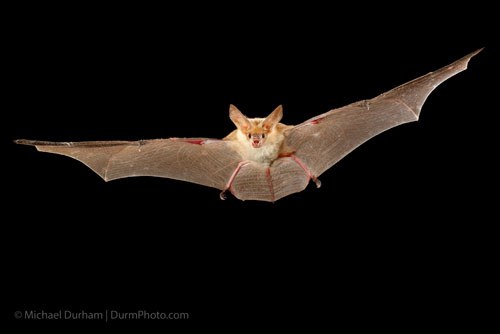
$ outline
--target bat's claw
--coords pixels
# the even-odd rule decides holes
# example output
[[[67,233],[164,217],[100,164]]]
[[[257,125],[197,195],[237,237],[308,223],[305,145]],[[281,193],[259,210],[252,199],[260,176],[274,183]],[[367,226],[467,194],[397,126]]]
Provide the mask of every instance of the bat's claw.
[[[226,191],[227,190],[225,190],[221,192],[220,195],[220,199],[222,200],[226,200],[227,198],[226,193],[225,195]]]
[[[317,188],[320,188],[322,184],[320,180],[317,178],[316,177],[312,177],[312,181],[315,183]]]

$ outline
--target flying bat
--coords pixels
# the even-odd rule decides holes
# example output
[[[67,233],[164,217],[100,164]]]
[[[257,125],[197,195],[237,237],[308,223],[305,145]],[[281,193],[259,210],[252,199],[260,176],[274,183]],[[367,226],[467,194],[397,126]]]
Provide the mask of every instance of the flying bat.
[[[482,50],[477,50],[447,66],[399,86],[374,98],[356,102],[314,117],[298,125],[293,126],[280,123],[284,111],[280,105],[265,118],[248,118],[234,106],[230,106],[229,117],[236,126],[235,130],[222,139],[196,138],[177,138],[131,141],[52,142],[20,139],[15,143],[35,146],[39,151],[65,155],[84,163],[106,181],[135,176],[149,176],[169,178],[191,182],[219,189],[221,199],[225,199],[228,191],[241,200],[276,201],[288,195],[304,190],[311,180],[320,188],[319,176],[364,142],[386,130],[401,124],[418,120],[421,109],[427,97],[438,85],[467,68],[468,61]]]

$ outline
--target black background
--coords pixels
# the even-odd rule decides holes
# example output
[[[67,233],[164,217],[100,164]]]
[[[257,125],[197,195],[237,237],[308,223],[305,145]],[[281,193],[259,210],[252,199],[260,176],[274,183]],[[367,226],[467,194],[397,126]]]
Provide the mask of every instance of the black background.
[[[397,319],[412,327],[437,318],[456,324],[468,319],[470,303],[486,293],[490,229],[497,215],[490,215],[496,198],[484,194],[497,186],[493,159],[497,153],[495,120],[498,109],[492,71],[498,56],[489,36],[493,25],[484,9],[440,12],[430,6],[408,17],[406,9],[382,15],[375,11],[344,11],[312,6],[272,10],[266,7],[204,8],[184,8],[25,8],[15,11],[8,27],[7,70],[2,138],[4,195],[3,207],[4,273],[7,279],[4,317],[17,327],[34,323],[13,320],[13,311],[27,309],[100,311],[106,309],[190,312],[191,320],[159,323],[180,329],[209,324],[243,326],[266,321],[276,324],[317,323],[335,328],[343,319],[352,325],[393,326]],[[227,115],[230,102],[251,117],[265,116],[279,104],[284,104],[284,123],[295,124],[336,107],[376,95],[447,64],[483,46],[487,48],[470,62],[469,69],[441,85],[426,101],[419,122],[403,125],[380,135],[358,148],[321,177],[322,189],[313,186],[273,204],[229,199],[221,202],[217,190],[173,180],[150,178],[131,178],[106,183],[79,162],[60,156],[37,153],[33,148],[11,144],[12,139],[23,138],[57,141],[122,140],[174,137],[223,137],[234,128]],[[132,325],[127,321],[111,325]]]

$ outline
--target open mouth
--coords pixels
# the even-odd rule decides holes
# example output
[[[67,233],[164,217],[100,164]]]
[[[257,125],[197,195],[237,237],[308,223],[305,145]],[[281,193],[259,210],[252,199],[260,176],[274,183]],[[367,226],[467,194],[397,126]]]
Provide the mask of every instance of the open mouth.
[[[255,149],[256,148],[260,147],[260,141],[258,140],[254,140],[252,141],[252,145]]]

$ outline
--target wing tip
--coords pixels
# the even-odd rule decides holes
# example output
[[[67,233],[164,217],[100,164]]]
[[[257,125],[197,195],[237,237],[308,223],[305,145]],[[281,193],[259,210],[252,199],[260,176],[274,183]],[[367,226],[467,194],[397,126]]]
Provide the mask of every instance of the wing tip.
[[[69,146],[73,143],[67,142],[57,142],[45,141],[35,140],[21,139],[18,139],[14,140],[15,145],[16,144],[32,146]]]
[[[35,141],[31,140],[23,139],[16,139],[12,141],[16,144],[25,145],[27,145],[34,146]]]
[[[463,68],[467,69],[468,64],[471,59],[485,49],[485,46],[474,51],[463,57],[459,60],[456,62],[464,62],[465,67]]]
[[[47,145],[46,142],[39,141],[33,140],[21,139],[17,139],[13,141],[16,144],[30,146],[34,146],[39,152],[40,150],[39,146]]]
[[[468,65],[470,60],[484,49],[484,47],[472,52],[464,56],[450,64],[439,69],[433,72],[430,72],[429,75],[435,75],[439,76],[445,73],[448,73],[436,86],[459,73],[468,69]]]

